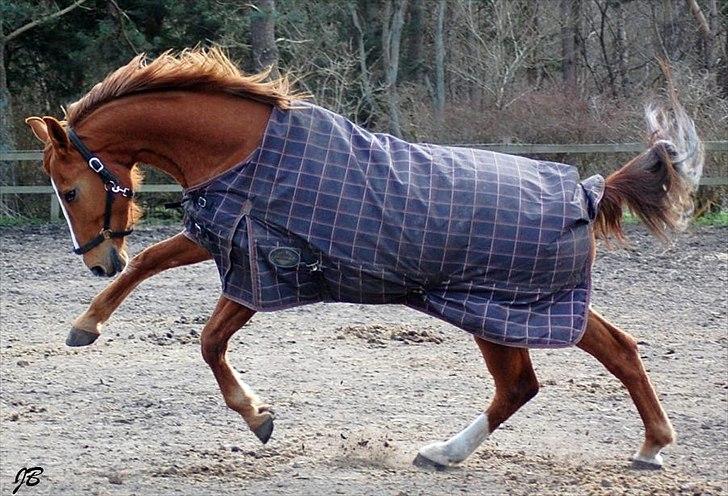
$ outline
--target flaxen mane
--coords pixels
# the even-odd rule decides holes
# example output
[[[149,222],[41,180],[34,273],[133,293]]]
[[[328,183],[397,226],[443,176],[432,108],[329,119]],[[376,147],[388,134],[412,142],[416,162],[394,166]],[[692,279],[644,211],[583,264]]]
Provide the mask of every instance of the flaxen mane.
[[[169,51],[148,62],[144,53],[135,57],[128,63],[107,76],[104,80],[96,85],[81,99],[69,106],[67,113],[68,124],[74,126],[102,105],[118,98],[144,92],[171,90],[206,91],[217,91],[241,96],[284,108],[288,108],[293,100],[306,97],[292,90],[287,76],[267,81],[270,71],[249,75],[243,74],[220,48],[198,49],[185,50],[176,55]]]

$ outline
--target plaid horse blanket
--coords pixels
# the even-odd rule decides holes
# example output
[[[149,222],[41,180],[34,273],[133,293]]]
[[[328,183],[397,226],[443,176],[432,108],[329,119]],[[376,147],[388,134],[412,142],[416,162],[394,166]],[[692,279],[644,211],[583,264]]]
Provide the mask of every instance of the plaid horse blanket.
[[[581,183],[573,166],[478,150],[407,142],[389,135],[369,132],[341,116],[313,104],[298,102],[292,110],[274,108],[260,146],[243,162],[211,180],[184,193],[185,235],[209,250],[217,264],[224,296],[258,311],[272,311],[320,301],[375,304],[400,303],[439,318],[487,340],[511,346],[534,347],[559,347],[575,344],[584,332],[589,301],[592,240],[590,227],[605,185],[602,176],[592,176]]]

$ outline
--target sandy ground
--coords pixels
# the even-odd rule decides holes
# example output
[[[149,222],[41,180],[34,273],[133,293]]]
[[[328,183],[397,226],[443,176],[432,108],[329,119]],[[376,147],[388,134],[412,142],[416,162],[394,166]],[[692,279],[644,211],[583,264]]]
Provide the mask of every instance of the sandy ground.
[[[0,494],[12,494],[16,472],[23,467],[42,466],[39,485],[19,488],[18,495],[324,494],[728,494],[728,338],[726,309],[728,229],[693,228],[668,249],[654,243],[638,228],[631,228],[632,249],[601,254],[595,268],[594,307],[641,340],[641,353],[678,434],[678,443],[665,451],[666,468],[656,472],[631,469],[628,459],[642,441],[642,423],[625,389],[594,360],[578,349],[532,351],[533,359],[542,387],[540,394],[496,432],[462,467],[442,472],[425,471],[410,465],[419,445],[446,437],[467,424],[486,404],[494,389],[477,349],[468,334],[410,310],[394,306],[316,305],[258,316],[234,337],[229,358],[242,375],[277,411],[276,429],[269,444],[262,447],[235,412],[226,409],[213,377],[199,354],[199,332],[216,302],[219,283],[211,262],[167,272],[143,284],[117,312],[96,344],[82,350],[63,345],[71,321],[109,281],[94,278],[68,250],[70,242],[64,226],[1,230],[1,448]],[[132,252],[175,232],[176,228],[144,228],[132,236]]]

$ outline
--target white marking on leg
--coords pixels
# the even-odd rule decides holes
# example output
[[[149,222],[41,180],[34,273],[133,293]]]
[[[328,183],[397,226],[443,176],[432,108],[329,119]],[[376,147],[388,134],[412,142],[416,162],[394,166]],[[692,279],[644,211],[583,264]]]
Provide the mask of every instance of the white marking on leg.
[[[657,468],[661,468],[663,465],[663,458],[660,452],[661,448],[656,448],[652,450],[645,450],[643,449],[632,457],[632,461],[639,465],[639,464],[643,464],[652,467]]]
[[[228,392],[229,396],[226,400],[231,407],[242,415],[244,410],[251,409],[257,409],[258,405],[262,403],[258,396],[250,386],[242,380],[236,370],[226,362],[235,381],[237,387],[233,387],[232,391]]]
[[[487,418],[485,414],[480,414],[470,425],[457,434],[452,437],[446,442],[436,442],[423,447],[419,450],[419,454],[423,457],[431,461],[441,465],[447,466],[459,463],[465,460],[480,444],[487,439],[490,433]]]

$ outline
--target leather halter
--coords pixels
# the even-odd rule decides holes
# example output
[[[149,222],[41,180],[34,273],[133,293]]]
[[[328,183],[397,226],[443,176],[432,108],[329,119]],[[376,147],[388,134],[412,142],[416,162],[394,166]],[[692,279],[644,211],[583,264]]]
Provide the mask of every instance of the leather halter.
[[[106,168],[100,159],[89,150],[78,136],[73,129],[68,129],[68,137],[73,145],[86,161],[88,165],[101,179],[104,185],[106,192],[104,219],[103,227],[97,236],[81,246],[72,251],[78,255],[83,255],[99,245],[107,239],[116,238],[122,238],[132,233],[133,229],[121,231],[113,231],[110,226],[111,221],[112,208],[115,195],[119,194],[126,198],[133,198],[134,194],[133,190],[128,187],[122,187],[116,175]]]

